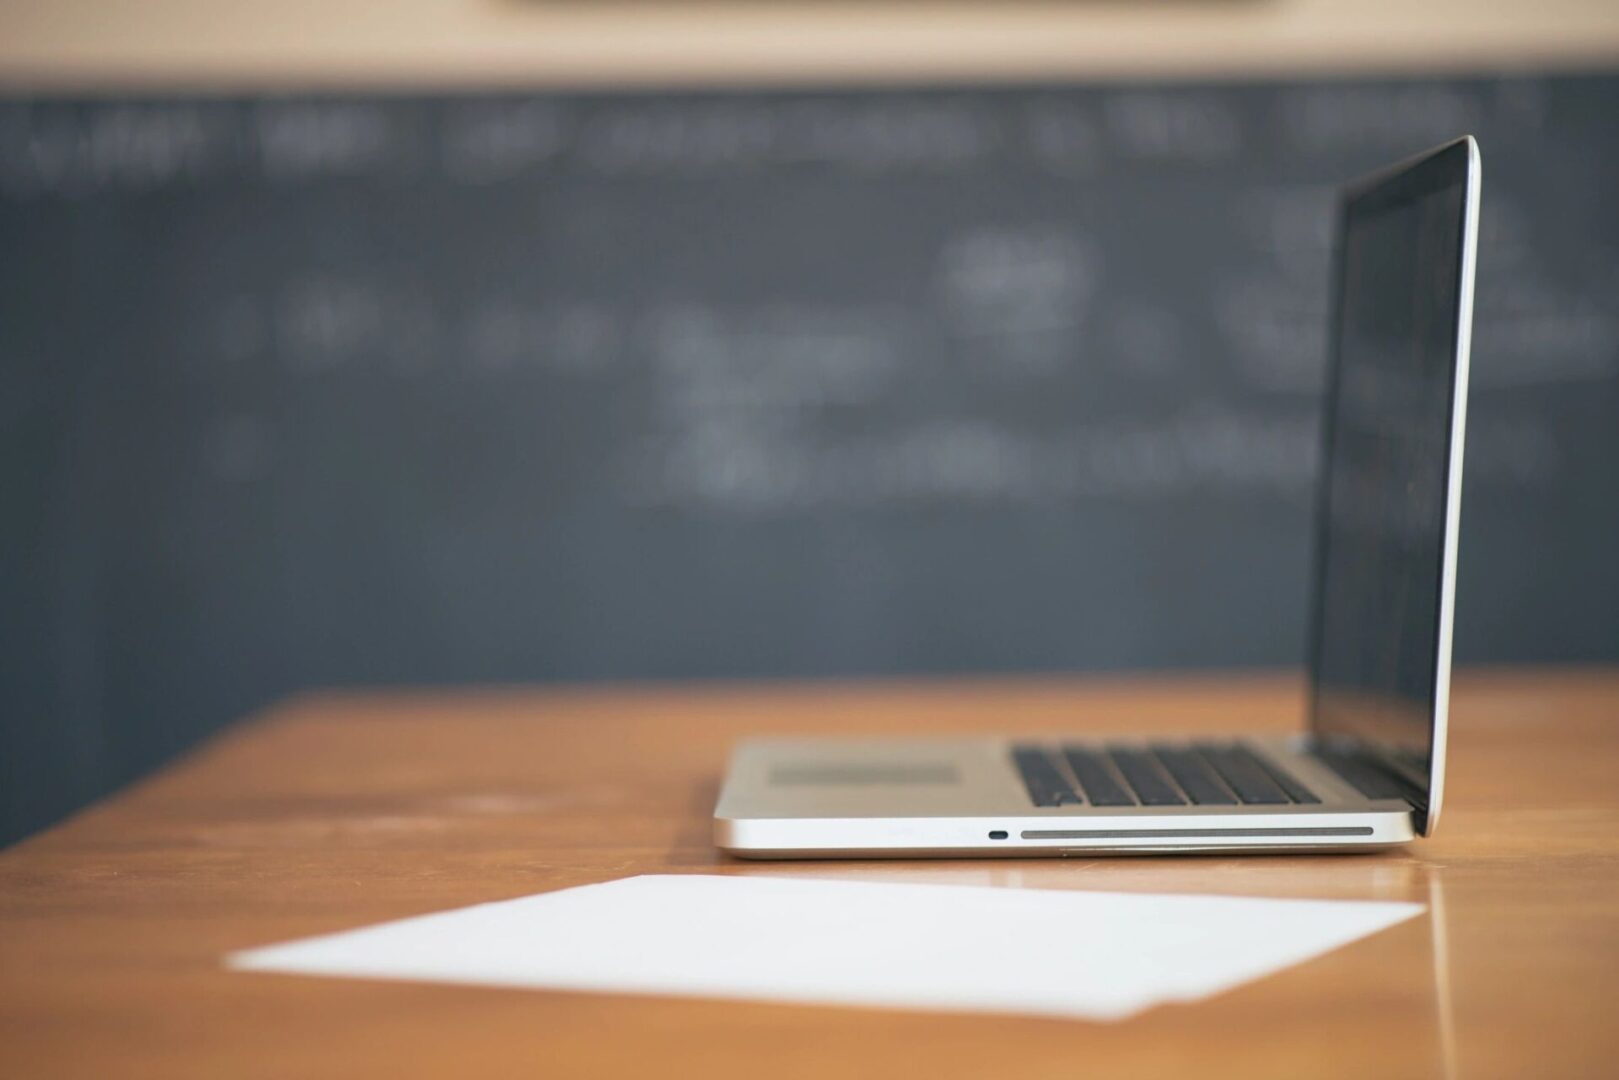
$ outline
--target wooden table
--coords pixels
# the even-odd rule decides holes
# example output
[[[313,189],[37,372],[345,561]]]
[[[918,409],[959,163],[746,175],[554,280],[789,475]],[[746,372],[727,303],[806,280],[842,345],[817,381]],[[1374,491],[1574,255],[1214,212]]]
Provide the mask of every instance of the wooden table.
[[[1614,1076],[1619,1062],[1619,671],[1464,674],[1455,704],[1450,793],[1440,836],[1395,853],[1354,856],[752,864],[728,860],[709,846],[709,818],[728,745],[744,733],[1283,729],[1297,720],[1301,693],[1293,680],[977,681],[894,684],[323,695],[295,699],[235,729],[160,775],[0,855],[0,1077],[410,1077],[414,1076],[1005,1077]],[[445,908],[647,872],[798,875],[1035,887],[1418,900],[1431,914],[1209,1001],[1160,1008],[1119,1024],[461,988],[224,972],[219,958],[230,950]]]

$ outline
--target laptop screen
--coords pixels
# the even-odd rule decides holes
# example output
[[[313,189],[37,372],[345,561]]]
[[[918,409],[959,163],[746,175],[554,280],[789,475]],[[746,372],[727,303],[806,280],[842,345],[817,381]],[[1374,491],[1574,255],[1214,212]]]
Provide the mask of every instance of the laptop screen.
[[[1346,194],[1342,210],[1320,500],[1311,668],[1312,726],[1316,736],[1368,743],[1425,789],[1442,760],[1444,713],[1447,704],[1455,515],[1459,476],[1476,197],[1476,148],[1466,139]]]

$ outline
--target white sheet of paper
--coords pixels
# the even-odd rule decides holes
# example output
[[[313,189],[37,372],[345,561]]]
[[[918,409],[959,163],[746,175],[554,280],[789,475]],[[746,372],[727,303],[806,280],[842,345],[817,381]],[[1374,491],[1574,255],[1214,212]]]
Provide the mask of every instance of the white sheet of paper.
[[[636,877],[453,910],[230,955],[226,964],[242,970],[533,988],[1062,1016],[1098,1020],[1120,1019],[1161,1003],[1209,996],[1329,951],[1421,913],[1420,904],[1384,902],[1288,900],[857,882],[777,877],[668,875]]]

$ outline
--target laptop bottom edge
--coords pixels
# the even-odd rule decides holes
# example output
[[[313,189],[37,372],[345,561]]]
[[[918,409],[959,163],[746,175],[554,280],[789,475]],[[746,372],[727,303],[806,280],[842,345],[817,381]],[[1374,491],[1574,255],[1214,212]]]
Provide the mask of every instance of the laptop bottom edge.
[[[1416,837],[1410,812],[1394,809],[1311,815],[1309,822],[1273,818],[1268,821],[1248,815],[1192,820],[1124,818],[1057,821],[1050,817],[1016,819],[1007,817],[814,819],[808,818],[715,819],[715,844],[732,855],[753,859],[941,857],[1044,857],[1149,854],[1225,853],[1230,854],[1376,851],[1407,843]]]

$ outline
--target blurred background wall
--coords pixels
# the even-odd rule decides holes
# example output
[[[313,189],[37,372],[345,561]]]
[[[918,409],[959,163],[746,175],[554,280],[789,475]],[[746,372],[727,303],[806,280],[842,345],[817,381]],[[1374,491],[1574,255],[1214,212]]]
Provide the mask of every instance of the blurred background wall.
[[[0,841],[26,834],[274,698],[309,686],[1296,666],[1300,660],[1335,184],[1466,130],[1481,138],[1487,173],[1457,636],[1462,662],[1619,661],[1619,210],[1619,8],[1610,3],[1219,1],[1148,4],[304,2],[268,5],[160,0],[140,5],[0,3]]]

